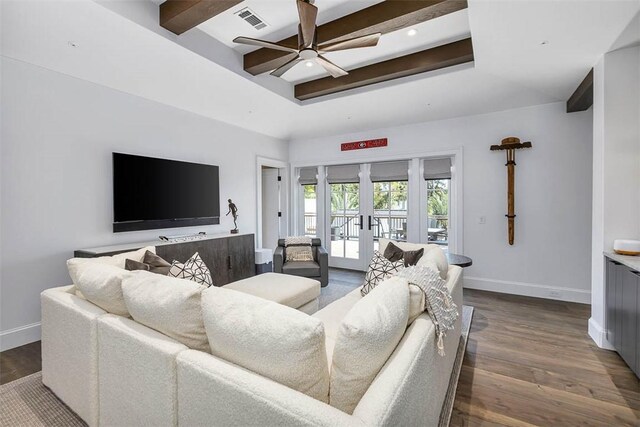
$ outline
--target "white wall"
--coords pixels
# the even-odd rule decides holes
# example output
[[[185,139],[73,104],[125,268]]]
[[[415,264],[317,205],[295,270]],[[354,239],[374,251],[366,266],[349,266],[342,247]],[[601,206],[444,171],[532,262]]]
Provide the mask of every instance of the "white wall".
[[[39,339],[40,304],[38,295],[43,289],[70,283],[64,262],[79,248],[155,239],[158,235],[193,231],[226,232],[234,227],[231,218],[222,216],[221,225],[204,227],[112,234],[112,195],[111,152],[116,151],[220,165],[221,214],[226,213],[226,199],[232,198],[239,208],[239,227],[242,232],[256,232],[256,156],[287,160],[287,143],[190,113],[10,59],[2,58],[1,198],[0,225],[2,244],[0,302],[0,348],[4,349]]]
[[[591,111],[566,114],[564,102],[495,113],[309,140],[297,140],[290,143],[291,165],[340,161],[347,163],[364,162],[370,158],[448,150],[462,147],[464,159],[464,213],[463,252],[473,258],[473,266],[465,270],[465,286],[518,294],[590,303],[590,287],[592,124]],[[505,153],[489,151],[489,145],[498,144],[506,136],[516,136],[533,143],[533,149],[519,150],[516,155],[516,233],[514,247],[507,244]],[[340,142],[389,137],[389,147],[340,153]],[[486,216],[486,225],[478,224],[478,216]]]
[[[592,250],[592,314],[589,324],[589,333],[596,343],[602,347],[612,348],[606,341],[604,270],[603,251],[612,251],[614,239],[640,239],[640,47],[631,47],[607,53],[594,68],[593,147],[593,227]]]

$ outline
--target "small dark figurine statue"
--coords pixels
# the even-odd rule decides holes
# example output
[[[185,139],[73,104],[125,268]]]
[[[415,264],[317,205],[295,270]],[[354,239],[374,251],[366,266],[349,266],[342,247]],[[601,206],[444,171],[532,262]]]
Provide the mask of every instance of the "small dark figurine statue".
[[[229,206],[229,210],[226,215],[227,217],[230,213],[232,215],[234,222],[234,226],[235,228],[231,230],[230,231],[231,234],[236,234],[240,231],[238,231],[237,223],[238,213],[237,215],[238,210],[236,206],[232,201],[231,199],[228,199]]]

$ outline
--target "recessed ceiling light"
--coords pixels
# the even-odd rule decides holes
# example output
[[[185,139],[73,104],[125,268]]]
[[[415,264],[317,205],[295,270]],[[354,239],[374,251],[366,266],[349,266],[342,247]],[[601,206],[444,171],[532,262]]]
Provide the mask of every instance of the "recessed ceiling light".
[[[68,41],[68,45],[73,48],[75,48],[79,47],[79,44],[76,42],[72,41]]]
[[[419,32],[415,29],[411,29],[407,31],[407,35],[411,37],[416,35]]]
[[[306,61],[305,64],[307,67],[312,67],[314,65],[313,62],[314,61]]]

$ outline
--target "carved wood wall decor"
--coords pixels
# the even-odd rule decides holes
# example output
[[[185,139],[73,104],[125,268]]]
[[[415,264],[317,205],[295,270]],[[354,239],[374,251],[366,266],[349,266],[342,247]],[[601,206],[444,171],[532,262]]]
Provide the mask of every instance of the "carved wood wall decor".
[[[489,150],[493,151],[506,150],[507,164],[507,196],[508,212],[506,216],[508,220],[508,240],[510,245],[514,245],[515,233],[515,165],[515,149],[530,148],[532,147],[531,142],[527,142],[521,143],[519,138],[515,137],[507,137],[502,140],[500,145],[492,145]]]

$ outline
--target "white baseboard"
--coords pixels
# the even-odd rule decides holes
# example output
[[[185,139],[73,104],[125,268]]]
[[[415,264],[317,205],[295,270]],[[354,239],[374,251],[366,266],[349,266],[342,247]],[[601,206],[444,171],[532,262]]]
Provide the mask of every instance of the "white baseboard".
[[[613,346],[608,342],[606,335],[606,330],[596,321],[592,318],[590,318],[588,324],[588,334],[599,347],[604,349],[611,350],[615,350]]]
[[[587,290],[582,290],[570,288],[528,283],[498,280],[463,276],[464,288],[482,290],[503,293],[541,298],[571,302],[591,304],[591,292]]]
[[[41,339],[41,322],[35,323],[23,326],[0,332],[0,351],[4,351],[30,343]]]

